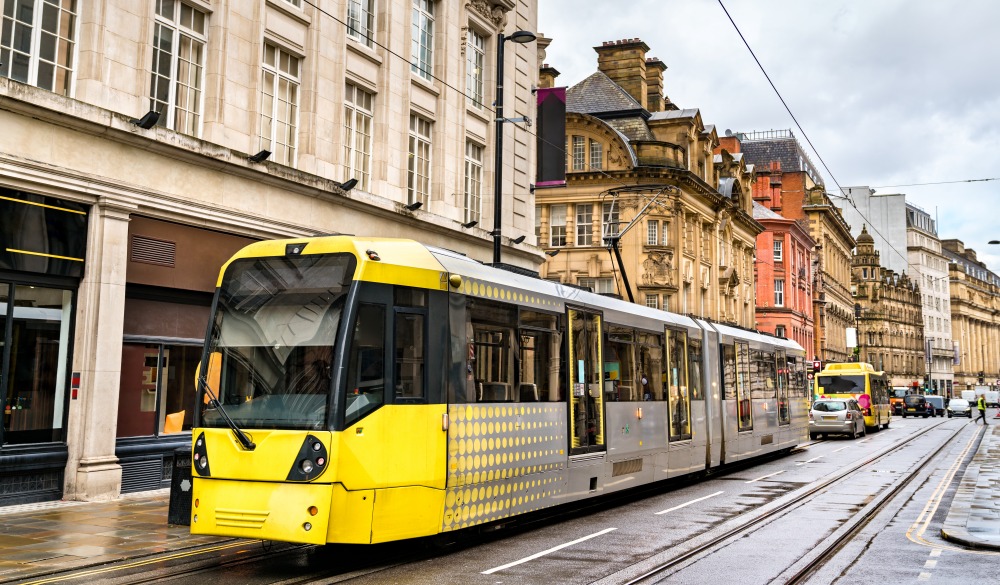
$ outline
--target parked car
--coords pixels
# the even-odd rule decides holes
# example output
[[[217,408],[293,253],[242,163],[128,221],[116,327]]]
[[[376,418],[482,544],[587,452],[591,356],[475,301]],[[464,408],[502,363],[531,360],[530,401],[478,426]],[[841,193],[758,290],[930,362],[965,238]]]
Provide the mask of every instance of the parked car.
[[[929,395],[924,397],[933,409],[932,416],[945,416],[946,410],[945,397],[938,395]]]
[[[916,394],[912,394],[904,397],[904,404],[902,416],[904,419],[908,416],[922,416],[925,418],[930,417],[935,408],[928,402],[924,396]]]
[[[954,398],[949,401],[947,408],[947,417],[958,416],[963,416],[971,418],[972,416],[972,409],[968,400],[959,398]]]
[[[853,439],[866,434],[863,410],[855,399],[820,399],[813,404],[809,417],[809,425],[810,437],[815,440],[819,435],[841,434],[846,435]]]

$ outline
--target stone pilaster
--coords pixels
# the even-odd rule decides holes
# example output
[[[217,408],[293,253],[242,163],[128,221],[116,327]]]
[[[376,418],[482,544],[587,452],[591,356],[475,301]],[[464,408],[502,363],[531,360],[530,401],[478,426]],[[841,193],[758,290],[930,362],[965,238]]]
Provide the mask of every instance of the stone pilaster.
[[[73,371],[80,373],[80,386],[77,399],[70,400],[68,434],[69,459],[66,470],[64,496],[68,499],[94,501],[114,499],[120,495],[122,471],[115,454],[123,329],[129,218],[137,207],[128,201],[104,197],[91,209],[85,274],[78,293]]]

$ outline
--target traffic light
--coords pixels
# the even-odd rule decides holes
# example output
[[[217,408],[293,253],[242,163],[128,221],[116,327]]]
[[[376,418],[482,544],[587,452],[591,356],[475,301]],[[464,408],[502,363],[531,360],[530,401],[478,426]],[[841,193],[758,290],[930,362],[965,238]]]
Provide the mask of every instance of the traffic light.
[[[985,384],[985,373],[981,370],[978,375],[978,382],[980,385]]]
[[[812,364],[812,368],[814,373],[819,373],[822,369],[822,361],[820,360],[813,360]]]

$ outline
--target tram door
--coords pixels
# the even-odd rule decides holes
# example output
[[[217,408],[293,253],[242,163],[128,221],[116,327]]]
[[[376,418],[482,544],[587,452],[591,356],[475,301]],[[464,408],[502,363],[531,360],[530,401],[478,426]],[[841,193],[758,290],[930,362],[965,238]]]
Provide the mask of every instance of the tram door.
[[[570,454],[579,454],[605,450],[604,413],[604,398],[602,368],[603,360],[601,344],[603,336],[601,315],[569,308],[569,376],[570,384],[569,401],[570,435]]]

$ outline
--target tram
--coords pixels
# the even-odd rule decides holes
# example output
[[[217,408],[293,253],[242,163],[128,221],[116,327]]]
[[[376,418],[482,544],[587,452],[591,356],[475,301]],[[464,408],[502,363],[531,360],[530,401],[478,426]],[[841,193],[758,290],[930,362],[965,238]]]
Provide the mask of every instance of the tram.
[[[495,524],[523,514],[791,449],[807,440],[809,399],[804,349],[792,341],[650,308],[482,264],[457,253],[399,239],[328,236],[254,243],[237,253],[221,270],[201,364],[193,446],[192,533],[307,543],[379,543]]]
[[[829,363],[815,378],[815,395],[820,398],[852,398],[857,400],[864,414],[866,428],[877,431],[881,428],[888,428],[891,421],[892,407],[890,400],[893,391],[884,372],[876,371],[871,364],[864,362],[850,362],[846,363]]]

